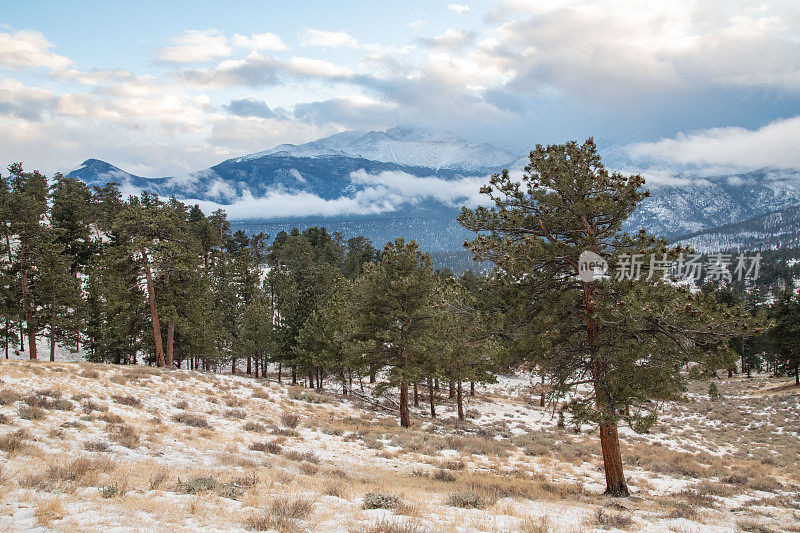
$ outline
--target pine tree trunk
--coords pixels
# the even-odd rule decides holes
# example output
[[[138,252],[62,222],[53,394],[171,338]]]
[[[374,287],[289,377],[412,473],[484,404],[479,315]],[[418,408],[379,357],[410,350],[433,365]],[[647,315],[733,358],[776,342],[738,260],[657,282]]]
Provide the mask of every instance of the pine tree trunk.
[[[435,403],[435,393],[433,379],[428,377],[429,400],[430,412],[432,418],[436,418]]]
[[[50,361],[53,362],[55,361],[55,348],[56,344],[55,335],[52,323],[51,321],[50,342]]]
[[[615,422],[609,422],[600,425],[600,438],[607,486],[605,494],[617,497],[628,497],[629,493],[624,475],[619,442],[617,427]]]
[[[278,372],[277,379],[278,383],[282,383],[282,364],[280,361],[278,364]]]
[[[453,399],[456,395],[455,388],[455,381],[451,379],[448,384],[449,388],[449,399]]]
[[[30,360],[37,360],[36,344],[35,339],[35,327],[33,323],[33,315],[30,300],[30,294],[28,282],[28,277],[27,266],[23,266],[21,273],[21,279],[22,299],[23,309],[27,330],[29,346],[29,352]],[[25,263],[26,251],[26,245],[22,244],[22,250],[23,264]],[[21,336],[21,345],[22,343],[22,334]]]
[[[143,266],[145,271],[147,285],[149,305],[150,309],[155,346],[156,354],[156,366],[163,367],[165,363],[160,326],[156,303],[152,273],[150,267],[146,251],[142,248],[141,250]]]
[[[376,381],[376,376],[375,372],[370,372],[369,377],[369,382],[370,384],[374,384]]]
[[[172,368],[174,365],[174,342],[175,322],[175,318],[170,317],[168,321],[167,341],[166,354],[166,358],[165,363],[168,368]]]
[[[470,396],[474,397],[475,395],[475,383],[476,382],[472,381],[470,383]]]
[[[236,375],[236,364],[237,360],[235,357],[233,359],[232,357],[231,372],[232,375]]]
[[[291,382],[292,386],[297,384],[297,370],[295,365],[292,365],[291,368],[292,369],[291,376],[292,381]]]
[[[462,384],[461,380],[458,380],[457,387],[457,401],[458,415],[458,419],[462,421],[465,420],[465,415],[463,407],[463,399]]]
[[[406,379],[402,379],[400,387],[400,426],[406,428],[410,427],[410,418],[408,402],[408,382]]]
[[[413,391],[414,405],[415,407],[419,407],[419,401],[418,384],[416,380],[413,384]]]
[[[252,374],[252,358],[249,354],[247,357],[247,367],[246,372],[248,376],[251,376]]]
[[[545,391],[545,380],[543,375],[542,377],[541,386],[540,403],[540,407],[544,407],[545,405],[546,398]]]
[[[795,383],[796,385],[800,385],[800,365],[795,365]]]

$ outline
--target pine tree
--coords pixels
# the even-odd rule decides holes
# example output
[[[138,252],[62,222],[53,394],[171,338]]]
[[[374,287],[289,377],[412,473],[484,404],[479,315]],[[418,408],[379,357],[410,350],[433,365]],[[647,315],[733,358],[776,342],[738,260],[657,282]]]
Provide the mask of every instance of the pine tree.
[[[332,292],[320,309],[314,310],[305,322],[298,335],[297,343],[294,349],[298,359],[307,368],[317,368],[322,375],[332,373],[338,377],[344,394],[348,391],[349,377],[353,366],[358,364],[354,357],[357,352],[354,341],[355,327],[352,313],[353,301],[352,289],[348,281],[341,277],[335,284]],[[322,384],[322,378],[318,383]]]
[[[30,256],[36,266],[36,274],[31,285],[31,300],[36,303],[40,323],[48,328],[50,347],[50,361],[55,361],[55,348],[57,343],[77,342],[77,336],[80,329],[80,320],[82,315],[83,299],[80,282],[71,271],[73,257],[65,252],[63,240],[59,238],[61,233],[57,228],[45,228],[30,248]]]
[[[775,364],[776,374],[794,374],[795,385],[800,385],[800,297],[792,290],[786,290],[775,303],[770,313],[773,321],[773,325],[768,334],[771,347],[775,355]]]
[[[16,236],[19,242],[14,255],[14,269],[18,275],[21,296],[22,316],[27,330],[30,360],[37,360],[36,334],[38,330],[36,321],[35,308],[30,287],[35,267],[31,255],[31,248],[39,242],[42,236],[47,208],[48,187],[46,177],[37,171],[25,172],[19,163],[10,165],[11,191],[9,200],[10,210],[10,233]]]
[[[368,264],[362,276],[357,279],[355,289],[355,314],[357,337],[362,343],[366,366],[374,369],[387,367],[387,381],[378,385],[377,393],[388,386],[400,388],[400,425],[405,428],[410,426],[409,401],[409,384],[422,378],[427,361],[431,358],[437,339],[439,312],[437,305],[437,281],[430,256],[422,252],[416,243],[399,238],[385,246],[378,264]]]
[[[577,424],[588,422],[598,425],[606,478],[606,494],[627,497],[617,426],[622,419],[638,430],[646,430],[654,419],[655,401],[675,398],[683,386],[680,370],[689,361],[708,362],[710,347],[718,354],[731,354],[726,342],[753,327],[750,317],[742,310],[719,306],[711,297],[695,296],[657,276],[648,277],[647,269],[638,280],[618,279],[587,283],[579,278],[578,256],[586,250],[599,255],[613,267],[621,265],[625,254],[637,253],[659,257],[668,252],[666,243],[640,232],[632,237],[622,232],[622,225],[646,194],[641,176],[625,176],[604,170],[592,139],[581,145],[571,141],[565,145],[537,146],[521,180],[513,179],[507,171],[492,177],[482,191],[494,201],[494,208],[462,209],[458,221],[479,235],[469,245],[477,259],[494,261],[498,268],[497,277],[506,283],[505,321],[515,329],[515,355],[542,367],[552,377],[554,390],[563,394],[581,384],[590,385],[592,392],[569,402],[567,407]],[[675,258],[681,249],[672,249],[669,256]]]
[[[495,382],[494,373],[500,366],[501,345],[494,333],[494,325],[489,313],[485,312],[478,297],[467,290],[459,281],[452,278],[445,278],[442,282],[440,305],[442,314],[441,329],[442,348],[435,362],[442,372],[453,384],[453,391],[459,420],[465,421],[463,382],[482,383]]]

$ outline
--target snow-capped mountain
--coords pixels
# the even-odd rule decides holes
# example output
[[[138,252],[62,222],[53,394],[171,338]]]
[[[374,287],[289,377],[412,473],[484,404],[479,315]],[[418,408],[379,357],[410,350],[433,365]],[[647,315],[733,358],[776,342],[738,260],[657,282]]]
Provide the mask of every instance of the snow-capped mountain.
[[[510,165],[520,156],[486,143],[478,144],[469,142],[451,133],[434,133],[423,130],[408,128],[393,128],[386,131],[348,131],[315,141],[299,145],[283,144],[266,151],[234,159],[238,162],[270,156],[279,156],[299,158],[309,158],[340,156],[396,164],[404,166],[432,168],[436,170],[445,169],[467,172],[479,172]]]
[[[800,171],[767,168],[745,173],[706,177],[690,175],[676,176],[674,185],[660,184],[650,188],[652,196],[643,202],[629,220],[627,225],[629,229],[646,228],[652,233],[663,235],[671,239],[746,220],[800,204]]]
[[[272,196],[273,203],[242,218],[292,225],[300,218],[315,220],[334,229],[348,227],[347,215],[358,215],[362,219],[415,219],[399,225],[408,229],[406,236],[433,243],[440,250],[460,250],[465,234],[454,219],[458,208],[476,197],[477,189],[487,176],[504,168],[521,169],[525,161],[520,155],[486,144],[470,143],[451,134],[436,134],[420,130],[396,128],[381,132],[350,131],[301,145],[280,145],[265,151],[226,160],[210,168],[179,177],[147,178],[131,174],[106,162],[91,158],[67,175],[92,185],[119,182],[125,192],[146,189],[164,196],[174,196],[186,200],[204,200],[233,206]],[[761,169],[753,172],[705,177],[681,173],[669,181],[649,186],[652,196],[643,202],[626,225],[626,229],[634,231],[642,227],[673,240],[703,233],[703,249],[708,249],[715,233],[708,230],[752,219],[758,224],[758,217],[800,205],[800,170]],[[302,214],[289,208],[275,209],[276,202],[301,198],[325,207],[317,211],[307,208]],[[387,236],[375,223],[376,243]],[[609,166],[616,167],[617,154],[609,153]],[[731,242],[730,230],[718,234],[727,243]],[[438,220],[431,224],[419,222],[423,218]],[[422,236],[423,232],[434,232],[438,235]],[[353,206],[333,209],[336,205]]]

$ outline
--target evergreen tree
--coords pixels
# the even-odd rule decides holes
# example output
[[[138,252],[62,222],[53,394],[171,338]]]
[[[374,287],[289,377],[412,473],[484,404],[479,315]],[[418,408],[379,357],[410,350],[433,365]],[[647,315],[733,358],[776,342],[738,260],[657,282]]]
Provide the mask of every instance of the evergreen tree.
[[[37,360],[36,334],[38,330],[36,319],[36,305],[33,299],[30,288],[36,268],[30,251],[42,238],[47,207],[48,187],[46,177],[37,171],[25,172],[19,163],[10,165],[11,191],[9,200],[10,210],[10,233],[16,236],[19,242],[14,254],[13,267],[18,277],[21,296],[22,318],[20,325],[24,321],[28,337],[30,360]]]
[[[80,282],[71,271],[73,264],[70,255],[65,254],[63,239],[59,238],[61,232],[53,228],[46,228],[41,232],[40,236],[30,249],[30,256],[36,266],[36,274],[31,287],[31,300],[37,304],[37,312],[40,324],[48,329],[50,346],[50,361],[54,361],[56,344],[77,343],[82,314],[83,300]]]
[[[490,260],[498,266],[498,277],[507,284],[506,322],[515,327],[517,355],[541,367],[554,380],[553,388],[563,394],[581,384],[588,384],[593,392],[570,401],[567,407],[577,424],[590,421],[599,427],[608,495],[627,496],[617,427],[621,419],[642,432],[652,423],[657,400],[675,398],[683,386],[680,370],[687,361],[707,362],[711,347],[718,354],[731,354],[726,342],[752,328],[750,317],[740,309],[730,310],[717,304],[711,297],[695,296],[647,271],[636,279],[610,279],[592,282],[580,280],[578,260],[584,250],[597,254],[614,267],[622,267],[625,256],[633,253],[659,257],[668,252],[665,242],[648,236],[643,230],[632,237],[622,232],[622,225],[646,194],[641,176],[625,176],[605,170],[591,138],[582,145],[572,142],[565,145],[537,146],[521,180],[513,179],[507,171],[492,177],[482,191],[494,201],[494,208],[462,209],[459,222],[479,234],[469,245],[478,260]],[[669,252],[674,259],[681,250],[674,249]]]
[[[770,313],[774,324],[768,333],[771,347],[775,356],[774,362],[775,374],[794,374],[795,384],[800,386],[800,299],[794,291],[790,290],[784,292],[774,305]]]
[[[356,281],[355,294],[355,313],[357,337],[363,344],[366,366],[374,369],[387,367],[387,381],[378,385],[377,393],[389,386],[400,388],[400,425],[405,428],[410,426],[409,404],[409,384],[423,377],[426,364],[432,356],[436,344],[440,311],[437,305],[437,281],[430,256],[422,252],[416,243],[399,238],[385,246],[378,264],[368,264],[362,276]]]

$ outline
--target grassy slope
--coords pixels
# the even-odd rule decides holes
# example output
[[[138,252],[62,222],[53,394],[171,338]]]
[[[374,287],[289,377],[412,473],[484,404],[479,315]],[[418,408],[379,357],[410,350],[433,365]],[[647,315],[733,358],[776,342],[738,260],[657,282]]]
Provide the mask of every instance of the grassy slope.
[[[686,403],[667,406],[667,414],[648,436],[623,432],[625,458],[634,498],[616,502],[601,496],[603,476],[595,437],[557,428],[549,411],[534,406],[526,380],[505,378],[468,403],[469,422],[456,426],[451,405],[444,405],[438,422],[424,417],[424,400],[409,431],[398,428],[395,419],[334,396],[241,377],[107,365],[5,361],[0,364],[0,529],[96,530],[142,528],[171,531],[256,529],[340,531],[574,531],[603,528],[661,531],[800,530],[800,475],[796,467],[800,458],[797,417],[800,400],[797,389],[766,378],[720,381],[721,401],[707,400],[708,383],[693,383]],[[367,498],[367,503],[390,508],[363,509],[367,492],[398,498]]]

